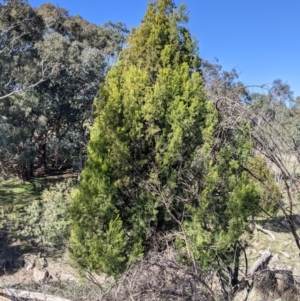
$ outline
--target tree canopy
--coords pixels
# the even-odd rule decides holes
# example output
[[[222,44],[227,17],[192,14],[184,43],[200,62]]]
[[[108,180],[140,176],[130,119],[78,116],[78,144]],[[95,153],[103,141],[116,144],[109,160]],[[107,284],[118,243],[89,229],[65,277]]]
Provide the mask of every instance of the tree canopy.
[[[0,81],[3,85],[2,93],[12,93],[11,97],[7,97],[1,101],[0,106],[2,140],[0,151],[0,161],[4,172],[15,172],[21,179],[28,180],[32,176],[34,167],[42,172],[49,168],[49,164],[58,169],[65,161],[80,161],[84,152],[88,135],[88,129],[92,122],[92,102],[97,93],[99,84],[103,82],[111,60],[120,50],[127,31],[123,24],[113,24],[109,22],[102,27],[90,23],[78,16],[70,16],[65,9],[56,7],[49,3],[33,10],[26,1],[10,1],[2,7],[4,16],[0,20],[2,25],[8,27],[8,33],[2,35],[3,51],[0,55],[4,67],[8,70],[1,74]],[[34,79],[40,84],[34,84],[29,90],[30,84]],[[55,71],[48,70],[54,63]],[[42,68],[47,77],[40,74]],[[8,78],[3,78],[3,74],[7,74]]]

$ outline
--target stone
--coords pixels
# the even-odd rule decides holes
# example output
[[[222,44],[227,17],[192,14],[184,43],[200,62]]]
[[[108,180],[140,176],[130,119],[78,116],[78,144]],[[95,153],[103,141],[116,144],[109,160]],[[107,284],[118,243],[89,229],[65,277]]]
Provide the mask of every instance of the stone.
[[[39,263],[41,268],[43,268],[47,267],[47,261],[45,257],[42,257],[38,258]]]
[[[26,270],[30,270],[34,268],[35,267],[35,263],[36,257],[35,255],[27,254],[28,255],[24,256],[25,268]]]
[[[269,301],[280,300],[281,297],[283,300],[296,301],[298,293],[297,292],[297,288],[294,283],[294,279],[291,271],[281,270],[262,270],[255,273],[252,278],[252,284],[250,284],[248,280],[250,290],[247,297],[247,290],[245,287],[241,287],[241,291],[238,291],[235,295],[233,300],[236,301],[245,301],[243,300],[252,301]]]
[[[47,270],[43,269],[42,270],[37,268],[34,268],[33,271],[33,278],[36,283],[42,283],[46,281],[49,277],[49,272]]]

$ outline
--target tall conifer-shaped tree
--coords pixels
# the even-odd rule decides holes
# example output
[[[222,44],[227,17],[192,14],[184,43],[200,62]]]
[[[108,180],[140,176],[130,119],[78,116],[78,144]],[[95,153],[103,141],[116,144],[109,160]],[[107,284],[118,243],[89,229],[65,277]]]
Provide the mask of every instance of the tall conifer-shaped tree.
[[[188,259],[198,260],[203,254],[201,247],[207,250],[208,245],[219,243],[220,250],[232,242],[230,238],[236,240],[241,232],[243,221],[254,212],[250,204],[240,217],[244,202],[256,205],[259,200],[259,194],[247,175],[238,182],[240,186],[227,209],[226,202],[231,191],[235,189],[234,183],[241,172],[239,162],[226,147],[215,159],[210,156],[213,135],[218,118],[211,102],[207,100],[201,75],[197,45],[184,25],[188,20],[184,5],[177,10],[172,0],[159,0],[149,3],[146,14],[140,26],[132,32],[128,39],[128,45],[120,54],[116,65],[108,72],[105,83],[100,88],[99,96],[95,101],[96,110],[94,123],[88,148],[89,158],[82,174],[82,180],[70,211],[72,220],[71,239],[72,253],[81,266],[115,275],[120,273],[125,269],[127,264],[142,256],[153,247],[155,238],[161,234],[168,234],[168,239],[184,251]],[[237,139],[242,155],[240,161],[246,162],[249,151],[249,145]],[[226,232],[229,222],[233,224],[231,234]],[[227,188],[225,183],[227,178],[231,186]],[[241,206],[236,209],[235,202]]]

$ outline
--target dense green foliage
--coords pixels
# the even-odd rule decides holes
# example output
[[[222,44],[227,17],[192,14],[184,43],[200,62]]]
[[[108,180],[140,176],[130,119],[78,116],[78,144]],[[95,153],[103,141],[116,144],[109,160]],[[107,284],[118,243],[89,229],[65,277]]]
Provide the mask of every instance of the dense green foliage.
[[[72,192],[74,188],[74,184],[70,178],[68,181],[58,183],[43,191],[40,198],[33,200],[26,209],[26,215],[23,219],[24,225],[19,233],[21,237],[25,237],[28,239],[35,239],[44,245],[60,248],[64,248],[69,236],[69,229],[70,221],[67,217],[67,211],[72,199]]]
[[[262,198],[260,189],[245,170],[250,156],[251,145],[246,130],[237,137],[225,132],[230,144],[216,136],[218,117],[212,103],[207,99],[201,74],[197,47],[184,25],[188,19],[184,5],[177,12],[172,0],[160,0],[149,4],[146,14],[139,28],[133,30],[128,39],[128,45],[120,54],[116,65],[108,72],[105,83],[100,88],[99,97],[95,100],[96,112],[88,149],[89,159],[82,174],[82,180],[70,211],[72,219],[71,244],[73,256],[82,267],[117,275],[138,258],[153,249],[160,250],[166,248],[168,244],[174,244],[182,253],[181,258],[190,263],[204,265],[215,263],[221,257],[226,261],[230,256],[230,248],[245,230],[250,216],[257,215]]]
[[[101,27],[90,23],[78,16],[70,16],[66,10],[47,3],[36,9],[32,9],[26,1],[11,0],[5,5],[1,5],[1,14],[5,14],[0,19],[1,30],[7,29],[7,34],[2,33],[0,58],[0,62],[4,69],[0,77],[1,93],[18,92],[0,101],[0,128],[1,132],[0,151],[0,162],[2,169],[6,172],[13,172],[23,179],[28,180],[33,174],[33,168],[38,169],[40,173],[45,171],[51,163],[52,168],[59,169],[64,162],[77,162],[76,168],[81,168],[83,155],[88,137],[88,129],[92,121],[92,102],[97,93],[99,84],[104,81],[105,75],[109,67],[109,61],[118,53],[123,42],[126,30],[121,23],[117,24],[108,23]],[[40,83],[26,91],[31,82]],[[9,79],[3,75],[11,76],[11,81],[8,85]]]
[[[22,0],[9,0],[0,2],[0,66],[1,70],[0,77],[0,85],[1,89],[0,96],[1,100],[15,93],[19,93],[25,90],[29,87],[35,86],[37,83],[46,79],[54,73],[57,66],[56,61],[45,56],[41,61],[41,56],[37,52],[35,45],[37,41],[41,40],[44,28],[44,24],[42,20],[26,1]]]

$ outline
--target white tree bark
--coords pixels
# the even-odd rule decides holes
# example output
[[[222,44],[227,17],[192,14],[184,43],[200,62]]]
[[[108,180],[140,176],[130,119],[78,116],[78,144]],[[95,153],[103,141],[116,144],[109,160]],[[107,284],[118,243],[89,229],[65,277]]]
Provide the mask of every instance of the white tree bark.
[[[274,241],[276,240],[274,235],[271,231],[267,230],[256,224],[255,225],[256,229],[264,233],[269,235]]]
[[[270,257],[272,256],[270,251],[269,250],[265,250],[267,251],[264,251],[259,259],[255,262],[250,270],[249,274],[249,278],[251,276],[263,266],[267,263]]]

